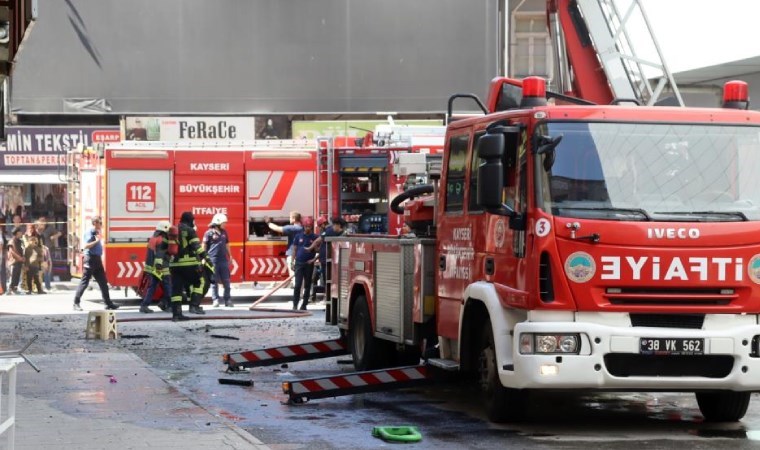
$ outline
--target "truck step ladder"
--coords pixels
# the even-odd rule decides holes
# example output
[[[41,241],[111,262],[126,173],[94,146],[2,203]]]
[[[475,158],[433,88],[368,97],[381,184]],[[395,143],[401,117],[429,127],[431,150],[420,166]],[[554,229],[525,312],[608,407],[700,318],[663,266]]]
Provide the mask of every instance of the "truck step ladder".
[[[286,404],[300,404],[309,399],[314,399],[330,397],[335,397],[354,394],[404,388],[429,384],[433,382],[432,372],[428,365],[419,365],[360,372],[355,372],[347,374],[288,381],[282,383],[282,390],[289,398]]]
[[[622,17],[614,0],[578,0],[577,4],[584,17],[591,38],[610,84],[614,97],[621,99],[636,99],[643,105],[654,105],[665,87],[669,86],[679,106],[685,105],[673,77],[665,62],[660,48],[640,0],[631,0]],[[643,22],[650,42],[637,42],[638,48],[649,46],[648,50],[655,52],[654,58],[647,60],[639,56],[642,52],[636,52],[631,38],[631,31],[639,28]]]
[[[317,138],[317,184],[318,188],[317,205],[317,217],[325,217],[330,218],[334,216],[333,205],[333,182],[334,154],[334,141],[332,137]]]
[[[235,371],[245,368],[269,366],[289,362],[326,358],[336,356],[345,355],[349,353],[348,347],[343,339],[334,339],[336,340],[321,341],[309,343],[270,348],[266,348],[236,353],[230,353],[223,355],[223,362],[228,365],[228,370]]]

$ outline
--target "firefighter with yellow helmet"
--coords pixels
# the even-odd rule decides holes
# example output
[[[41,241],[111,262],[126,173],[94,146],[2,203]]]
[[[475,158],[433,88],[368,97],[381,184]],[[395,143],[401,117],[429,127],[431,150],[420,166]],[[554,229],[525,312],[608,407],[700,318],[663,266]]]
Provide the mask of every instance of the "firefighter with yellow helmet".
[[[208,230],[204,235],[203,242],[203,248],[207,253],[210,260],[214,268],[214,274],[211,284],[211,289],[213,304],[214,308],[220,306],[219,289],[220,282],[224,288],[223,297],[225,307],[233,307],[230,292],[230,260],[231,258],[228,234],[226,230],[227,216],[222,213],[218,213],[213,217]]]
[[[172,286],[169,266],[171,258],[169,242],[169,234],[172,224],[168,221],[160,221],[157,225],[152,237],[149,239],[146,258],[144,268],[144,273],[149,275],[148,286],[141,303],[139,311],[142,313],[150,313],[155,312],[148,307],[153,299],[155,291],[160,283],[163,289],[162,302],[168,301],[172,291]]]

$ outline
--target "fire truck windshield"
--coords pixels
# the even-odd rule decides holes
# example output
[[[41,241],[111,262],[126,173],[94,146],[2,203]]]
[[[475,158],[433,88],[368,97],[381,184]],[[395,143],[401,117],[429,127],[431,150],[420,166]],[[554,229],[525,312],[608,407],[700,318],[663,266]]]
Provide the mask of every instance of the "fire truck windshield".
[[[760,220],[760,127],[752,126],[594,122],[547,122],[536,128],[537,136],[555,137],[562,135],[562,140],[553,150],[536,155],[538,177],[541,181],[539,197],[544,210],[558,216],[612,220],[695,221],[706,222]]]

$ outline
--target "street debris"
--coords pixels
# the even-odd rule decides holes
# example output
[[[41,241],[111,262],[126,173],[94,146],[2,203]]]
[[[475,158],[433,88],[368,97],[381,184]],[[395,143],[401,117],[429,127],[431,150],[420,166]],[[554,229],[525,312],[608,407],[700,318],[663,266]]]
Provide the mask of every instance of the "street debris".
[[[221,379],[218,379],[219,384],[231,385],[246,386],[250,387],[254,385],[252,380],[239,380],[223,378],[219,378]]]
[[[223,339],[236,340],[240,340],[240,338],[238,337],[223,335],[211,334],[210,337],[215,338]]]

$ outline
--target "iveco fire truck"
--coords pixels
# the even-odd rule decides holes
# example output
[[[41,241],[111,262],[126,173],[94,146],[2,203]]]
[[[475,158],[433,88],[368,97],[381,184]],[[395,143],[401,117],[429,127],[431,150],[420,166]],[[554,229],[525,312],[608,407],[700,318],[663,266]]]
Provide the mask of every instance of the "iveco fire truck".
[[[700,411],[710,421],[737,421],[745,415],[752,392],[760,391],[760,176],[760,113],[748,110],[748,85],[739,81],[726,82],[722,108],[659,107],[663,83],[652,88],[638,58],[622,56],[617,38],[625,35],[601,19],[584,28],[598,14],[620,18],[611,1],[547,1],[551,26],[568,45],[566,59],[558,58],[571,78],[559,93],[547,92],[543,78],[493,79],[483,116],[448,123],[441,175],[428,174],[434,183],[402,193],[390,205],[413,226],[415,236],[355,235],[328,239],[332,246],[327,320],[341,329],[341,340],[225,355],[229,367],[264,365],[278,359],[296,360],[351,352],[358,374],[283,382],[283,390],[294,400],[405,385],[429,376],[432,368],[464,374],[479,387],[489,419],[499,422],[524,418],[526,401],[532,390],[695,392]],[[423,351],[429,356],[423,366],[378,369],[418,362]],[[682,104],[677,88],[671,83],[674,104]],[[663,63],[664,79],[672,79]],[[434,343],[439,354],[430,355]]]
[[[353,236],[334,240],[331,300],[335,323],[345,332],[357,369],[380,367],[420,346],[431,333],[438,338],[440,357],[428,360],[429,365],[476,375],[490,420],[515,420],[524,414],[524,399],[531,389],[565,389],[696,392],[699,407],[708,420],[738,420],[744,415],[752,392],[760,390],[755,372],[760,371],[760,239],[757,226],[760,216],[760,113],[731,107],[747,107],[746,83],[727,83],[723,109],[571,105],[548,105],[542,78],[524,79],[518,108],[449,124],[441,180],[432,197],[419,191],[396,198],[416,232],[415,238]]]

